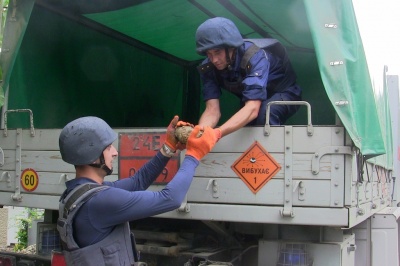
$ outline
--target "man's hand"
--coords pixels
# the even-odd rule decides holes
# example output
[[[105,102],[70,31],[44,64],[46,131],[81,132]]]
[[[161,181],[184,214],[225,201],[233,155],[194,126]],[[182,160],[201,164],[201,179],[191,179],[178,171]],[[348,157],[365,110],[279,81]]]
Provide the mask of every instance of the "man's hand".
[[[215,128],[217,129],[213,129],[216,137],[216,142],[217,142],[221,139],[222,135],[222,132],[220,128]]]
[[[167,145],[169,149],[173,152],[175,152],[177,148],[177,143],[178,141],[175,136],[175,129],[179,120],[179,116],[175,115],[174,117],[167,128],[165,145]]]
[[[181,121],[179,121],[179,116],[175,115],[173,119],[171,121],[167,129],[166,136],[166,141],[165,143],[172,152],[174,152],[177,150],[182,150],[186,148],[186,143],[180,142],[178,138],[176,136],[176,128],[179,127],[187,126],[194,127],[193,125],[187,122]]]

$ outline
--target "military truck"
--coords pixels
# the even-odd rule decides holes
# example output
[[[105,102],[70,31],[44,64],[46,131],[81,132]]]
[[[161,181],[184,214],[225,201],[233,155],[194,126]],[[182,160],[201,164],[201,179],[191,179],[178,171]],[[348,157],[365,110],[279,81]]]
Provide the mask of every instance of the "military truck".
[[[366,43],[359,23],[356,5],[351,1],[325,0],[312,1],[172,0],[86,0],[16,0],[9,3],[0,60],[2,75],[0,150],[0,205],[45,209],[44,222],[38,223],[37,256],[27,257],[12,253],[1,255],[3,265],[48,265],[60,248],[55,227],[58,214],[58,202],[66,181],[74,178],[74,168],[61,160],[58,144],[58,137],[62,127],[77,117],[92,115],[100,117],[109,123],[119,136],[114,144],[119,150],[118,163],[108,181],[129,177],[159,149],[164,140],[166,127],[176,113],[183,120],[196,124],[204,108],[201,93],[201,82],[196,68],[204,58],[196,54],[194,36],[197,27],[208,18],[217,16],[226,17],[234,21],[244,38],[273,38],[279,40],[287,50],[299,83],[303,90],[303,101],[295,102],[301,108],[285,125],[245,127],[221,139],[210,153],[202,159],[184,203],[179,209],[158,216],[130,222],[141,254],[140,265],[255,265],[259,266],[306,265],[399,265],[398,188],[396,181],[399,169],[399,76],[389,74],[390,66],[371,60],[373,53],[364,49]],[[161,190],[178,169],[185,151],[172,158],[150,190]],[[240,108],[239,100],[223,91],[221,102],[222,123]]]

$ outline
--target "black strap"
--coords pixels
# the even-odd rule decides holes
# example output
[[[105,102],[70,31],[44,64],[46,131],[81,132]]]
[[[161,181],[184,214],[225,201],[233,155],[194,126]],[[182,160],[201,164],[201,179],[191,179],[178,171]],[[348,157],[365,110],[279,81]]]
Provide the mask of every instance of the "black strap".
[[[137,262],[140,260],[140,251],[137,250],[137,248],[134,234],[132,233],[134,232],[130,232],[130,236],[132,245],[132,250],[134,258],[134,261]]]
[[[275,93],[283,91],[288,87],[293,85],[296,81],[296,75],[292,67],[285,49],[281,43],[275,39],[247,39],[245,40],[253,43],[245,52],[242,59],[240,64],[241,72],[242,77],[245,77],[248,73],[252,66],[250,62],[251,57],[261,49],[265,50],[268,54],[269,53],[273,54],[282,60],[282,64],[285,68],[283,77],[273,80],[269,80],[267,86],[267,90]]]
[[[66,218],[71,208],[77,199],[87,192],[88,191],[94,188],[96,188],[102,186],[102,185],[95,183],[88,183],[84,185],[83,185],[75,191],[71,192],[73,193],[69,198],[65,204],[64,206],[63,217]]]
[[[260,49],[257,45],[253,44],[245,51],[245,52],[240,63],[240,67],[242,72],[242,76],[244,76],[246,74],[247,70],[251,69],[251,65],[250,62],[249,62],[253,55],[259,51]]]

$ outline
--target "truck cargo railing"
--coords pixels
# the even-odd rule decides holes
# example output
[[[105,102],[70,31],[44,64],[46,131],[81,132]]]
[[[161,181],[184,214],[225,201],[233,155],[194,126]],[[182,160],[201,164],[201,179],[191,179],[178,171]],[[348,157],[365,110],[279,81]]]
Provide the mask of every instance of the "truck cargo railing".
[[[307,132],[309,136],[313,136],[313,130],[311,114],[311,106],[308,102],[304,101],[272,101],[267,104],[266,113],[266,117],[269,118],[270,116],[270,109],[272,105],[305,105],[307,108]],[[269,119],[266,119],[266,122],[264,130],[264,134],[267,136],[271,135],[270,134],[270,124]]]

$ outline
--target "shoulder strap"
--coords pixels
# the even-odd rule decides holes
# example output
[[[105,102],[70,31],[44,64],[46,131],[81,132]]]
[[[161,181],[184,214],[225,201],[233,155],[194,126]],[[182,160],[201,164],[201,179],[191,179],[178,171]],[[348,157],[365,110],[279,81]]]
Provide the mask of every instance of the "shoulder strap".
[[[202,74],[206,73],[212,70],[214,70],[215,67],[214,66],[211,62],[208,62],[208,63],[200,65],[197,68],[197,70]]]
[[[63,213],[63,217],[66,218],[69,212],[76,207],[75,202],[83,195],[87,192],[90,191],[90,193],[84,198],[89,198],[95,194],[97,192],[103,189],[105,189],[105,186],[95,183],[87,183],[80,186],[71,192],[72,194],[68,195],[65,203]]]
[[[250,59],[251,59],[253,55],[259,51],[261,49],[268,50],[272,47],[277,46],[275,45],[280,45],[283,47],[277,39],[269,38],[264,38],[262,39],[244,39],[244,41],[251,42],[252,44],[245,52],[240,64],[241,72],[242,75],[246,75],[247,71],[251,69]],[[279,54],[281,54],[280,51]]]
[[[240,68],[242,72],[242,74],[245,74],[247,70],[251,68],[250,60],[254,54],[258,52],[260,49],[257,45],[253,44],[245,51],[245,52],[240,63]]]

